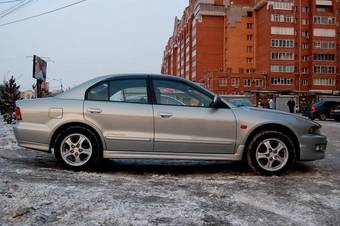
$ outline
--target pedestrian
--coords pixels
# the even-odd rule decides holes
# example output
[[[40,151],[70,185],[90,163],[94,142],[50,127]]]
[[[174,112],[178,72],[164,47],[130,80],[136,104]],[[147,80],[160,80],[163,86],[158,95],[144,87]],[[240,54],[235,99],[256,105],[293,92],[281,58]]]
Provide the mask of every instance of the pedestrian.
[[[270,98],[269,101],[269,109],[274,109],[274,102],[272,98]]]
[[[289,108],[289,112],[291,113],[295,113],[295,106],[296,104],[294,100],[293,99],[292,97],[287,103],[287,104]]]

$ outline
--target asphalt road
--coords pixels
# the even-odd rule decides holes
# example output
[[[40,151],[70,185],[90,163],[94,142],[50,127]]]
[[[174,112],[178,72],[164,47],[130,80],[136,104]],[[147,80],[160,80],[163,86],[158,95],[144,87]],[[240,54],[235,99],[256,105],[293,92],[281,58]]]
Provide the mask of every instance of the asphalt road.
[[[340,123],[330,122],[323,122],[323,132],[328,136],[329,142],[327,158],[318,162],[299,163],[286,175],[279,177],[267,177],[257,176],[241,163],[205,161],[155,161],[113,160],[107,161],[95,172],[74,172],[61,169],[56,163],[53,156],[17,147],[10,127],[0,124],[0,225],[37,225],[41,224],[54,225],[213,225],[340,225]]]

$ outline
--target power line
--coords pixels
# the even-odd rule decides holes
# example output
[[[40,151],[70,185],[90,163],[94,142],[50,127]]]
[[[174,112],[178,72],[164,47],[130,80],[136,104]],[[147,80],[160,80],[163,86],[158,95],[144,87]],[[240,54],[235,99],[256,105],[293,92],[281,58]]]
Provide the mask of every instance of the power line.
[[[11,0],[9,1],[0,1],[0,4],[12,3],[17,2],[24,1],[22,0]]]
[[[10,9],[4,10],[4,11],[0,13],[0,19],[3,18],[19,9],[24,6],[28,4],[34,0],[30,0],[26,1],[25,0],[21,2],[16,5],[9,8]]]
[[[78,1],[74,3],[57,8],[53,10],[48,11],[35,15],[31,16],[16,20],[1,24],[0,23],[0,27],[5,26],[16,23],[28,20],[34,18],[42,16],[48,14],[64,9],[81,3],[86,1],[88,0],[80,0],[82,1]]]
[[[6,9],[1,11],[0,14],[1,15],[5,14],[14,9],[18,7],[21,7],[19,6],[27,1],[25,0],[21,0],[20,2],[14,5],[13,5]]]
[[[26,0],[21,0],[20,2],[14,5],[13,5],[6,9],[1,11],[0,14],[6,13],[7,12],[15,7],[19,5],[24,1]]]

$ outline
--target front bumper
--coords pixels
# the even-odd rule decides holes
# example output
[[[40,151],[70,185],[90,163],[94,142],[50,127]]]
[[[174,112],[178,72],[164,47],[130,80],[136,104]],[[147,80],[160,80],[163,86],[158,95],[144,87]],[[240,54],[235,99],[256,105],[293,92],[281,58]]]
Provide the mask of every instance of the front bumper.
[[[310,161],[324,159],[325,157],[325,153],[327,145],[327,140],[326,136],[322,135],[317,135],[307,134],[309,135],[304,135],[301,137],[300,144],[300,156],[299,160],[302,161]]]

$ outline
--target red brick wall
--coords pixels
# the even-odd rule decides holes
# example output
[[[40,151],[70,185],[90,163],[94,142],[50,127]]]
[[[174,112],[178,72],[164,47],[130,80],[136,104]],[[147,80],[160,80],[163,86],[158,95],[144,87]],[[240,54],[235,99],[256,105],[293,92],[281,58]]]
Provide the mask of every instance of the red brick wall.
[[[197,42],[196,46],[197,54],[196,58],[197,62],[196,77],[198,81],[202,80],[204,75],[209,72],[223,70],[223,63],[224,31],[224,24],[223,17],[203,16],[202,21],[197,23],[197,36],[196,34]]]

